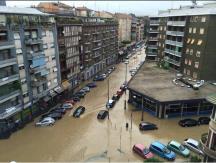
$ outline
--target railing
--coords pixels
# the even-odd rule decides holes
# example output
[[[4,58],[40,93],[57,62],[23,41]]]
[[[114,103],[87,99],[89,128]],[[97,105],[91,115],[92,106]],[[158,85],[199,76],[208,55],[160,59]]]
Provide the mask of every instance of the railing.
[[[44,56],[45,55],[43,51],[38,51],[40,52],[36,52],[28,53],[28,57],[27,55],[28,59],[33,59],[33,57]]]
[[[200,140],[202,147],[203,152],[208,156],[210,156],[212,158],[216,159],[216,151],[207,147],[206,144],[206,143],[208,139],[208,133],[205,133],[201,135],[201,140]]]
[[[15,58],[12,58],[10,59],[1,60],[0,63],[0,68],[8,66],[13,65],[17,63],[17,59]]]
[[[169,21],[168,20],[167,25],[174,26],[185,26],[186,25],[186,21]]]
[[[159,31],[157,30],[149,30],[149,33],[159,33]]]
[[[157,20],[150,20],[150,25],[159,25],[159,21]]]
[[[168,35],[179,36],[184,36],[184,32],[174,31],[166,31],[167,36]]]
[[[147,56],[157,56],[157,52],[148,52],[147,50]]]
[[[0,50],[14,48],[15,47],[14,43],[11,41],[3,41],[5,42],[0,42]]]
[[[165,49],[165,52],[175,56],[181,57],[182,53],[181,52],[173,51],[175,50]]]
[[[15,89],[9,90],[11,91],[7,93],[5,92],[4,91],[5,95],[1,95],[0,98],[0,103],[2,103],[6,101],[19,95],[20,95],[20,90],[18,90],[14,88]]]
[[[148,40],[151,41],[158,41],[158,37],[149,37]]]
[[[91,49],[94,51],[101,49],[101,47],[96,47],[98,48]]]
[[[147,45],[147,48],[152,49],[157,49],[158,48],[157,45]]]
[[[11,107],[9,108],[4,110],[4,112],[0,113],[0,119],[4,119],[22,110],[21,104],[18,105],[13,107]]]
[[[14,74],[16,75],[13,75],[6,77],[0,79],[0,86],[7,84],[7,83],[15,81],[19,79],[19,75],[18,74]]]
[[[42,39],[38,38],[36,39],[32,39],[30,38],[25,40],[25,44],[32,45],[36,44],[40,44],[43,43]]]
[[[183,46],[183,42],[174,41],[170,40],[166,40],[165,43],[168,44],[176,46],[178,46],[182,47]]]
[[[180,62],[169,58],[164,60],[166,60],[166,61],[177,66],[180,66]]]

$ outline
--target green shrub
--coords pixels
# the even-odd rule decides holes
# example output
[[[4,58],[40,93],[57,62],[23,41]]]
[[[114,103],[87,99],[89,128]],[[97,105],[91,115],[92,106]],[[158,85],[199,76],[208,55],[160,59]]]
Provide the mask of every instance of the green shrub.
[[[153,158],[155,157],[147,159],[143,162],[163,162],[161,161],[157,158]]]
[[[201,158],[196,155],[191,155],[190,160],[188,161],[193,162],[201,162]]]

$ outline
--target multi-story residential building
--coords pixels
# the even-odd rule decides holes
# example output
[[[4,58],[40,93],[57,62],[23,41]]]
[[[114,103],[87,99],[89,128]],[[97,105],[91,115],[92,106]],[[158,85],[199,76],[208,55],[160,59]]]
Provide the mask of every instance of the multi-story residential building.
[[[33,115],[39,108],[32,109],[32,105],[42,99],[42,101],[46,101],[50,100],[49,95],[57,89],[60,82],[60,78],[58,54],[56,35],[56,30],[54,17],[42,13],[35,9],[25,8],[0,7],[1,27],[0,26],[1,36],[0,35],[1,41],[0,48],[1,52],[0,56],[1,64],[1,82],[0,87],[1,91],[0,100],[0,119],[5,128],[10,123],[15,123],[16,120],[23,120],[26,116]]]
[[[94,11],[90,9],[89,9],[86,7],[77,7],[76,10],[76,16],[85,17],[90,17],[94,16]]]
[[[138,19],[142,21],[143,25],[143,39],[146,39],[147,37],[147,32],[149,28],[149,17],[147,16],[141,16],[136,18],[138,18]]]
[[[95,11],[94,15],[95,17],[108,18],[112,18],[115,16],[111,13],[106,11]]]
[[[123,41],[131,41],[131,29],[132,17],[130,15],[121,13],[115,13],[115,16],[114,16],[118,22],[119,26],[118,24],[118,37],[119,43]]]
[[[208,133],[203,134],[201,137],[201,141],[202,149],[205,154],[203,161],[204,162],[216,162],[216,94],[213,94],[207,97],[207,101],[208,101],[214,105],[211,116],[210,115],[211,120],[209,124],[209,129]]]
[[[143,19],[139,18],[137,18],[137,22],[136,35],[136,42],[139,42],[143,40],[144,36],[144,23]]]
[[[135,15],[134,14],[130,14],[131,18],[132,18],[131,21],[131,40],[132,42],[136,42],[137,36],[137,19]]]
[[[148,44],[147,51],[147,56],[151,56],[150,55],[152,51],[154,54],[154,60],[157,56],[161,60],[162,60],[169,64],[169,67],[186,75],[194,79],[215,80],[216,78],[215,64],[216,56],[213,54],[216,49],[213,42],[216,36],[215,30],[216,26],[215,22],[216,16],[215,8],[213,7],[200,6],[199,8],[184,8],[166,11],[161,13],[156,17],[150,18],[150,24]],[[153,25],[157,27],[153,27],[151,21],[154,19],[160,21],[156,24]],[[154,35],[152,30],[156,30],[155,31]],[[155,44],[152,44],[154,39]]]
[[[82,19],[83,23],[82,29],[81,44],[81,61],[83,78],[88,79],[108,66],[114,63],[115,63],[118,52],[118,23],[113,19],[92,18],[88,17],[83,17],[79,18]]]
[[[73,16],[76,14],[76,10],[75,7],[70,6],[63,3],[57,2],[40,2],[36,8],[41,11],[46,13],[55,14],[62,15],[60,14],[67,15],[65,14],[72,16]]]
[[[78,84],[79,77],[80,71],[80,52],[79,47],[80,49],[80,45],[79,43],[81,38],[82,26],[79,21],[76,20],[70,17],[62,17],[58,16],[56,17],[57,31],[58,45],[59,49],[59,53],[61,72],[61,77],[62,83],[70,83],[66,86],[72,86],[72,88],[76,87]]]
[[[5,0],[1,0],[0,2],[0,6],[6,6],[6,1]]]
[[[155,60],[158,54],[158,42],[159,36],[158,38],[159,32],[159,17],[150,17],[149,26],[149,28],[147,32],[148,32],[148,37],[146,51],[146,58],[148,59]]]

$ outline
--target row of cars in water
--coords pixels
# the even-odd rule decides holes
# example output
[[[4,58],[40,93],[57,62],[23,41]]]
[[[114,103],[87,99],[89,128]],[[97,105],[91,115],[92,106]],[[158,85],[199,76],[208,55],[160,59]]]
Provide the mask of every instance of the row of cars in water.
[[[169,161],[174,161],[176,157],[176,153],[177,154],[184,157],[189,157],[191,152],[191,151],[199,155],[204,155],[203,151],[200,148],[199,142],[196,140],[191,138],[187,138],[181,143],[177,141],[173,140],[172,140],[166,145],[158,141],[155,141],[150,144],[149,148],[146,147],[142,144],[135,144],[132,149],[132,150],[141,157],[145,159],[148,159],[154,157],[154,155],[158,155],[160,157],[165,159]]]

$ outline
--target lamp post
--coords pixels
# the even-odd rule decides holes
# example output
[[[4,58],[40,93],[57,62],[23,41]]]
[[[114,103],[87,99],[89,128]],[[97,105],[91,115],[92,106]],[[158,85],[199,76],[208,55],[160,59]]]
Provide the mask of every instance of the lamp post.
[[[143,95],[142,97],[142,114],[141,121],[143,121],[144,117],[144,113],[143,100]]]
[[[107,91],[108,95],[107,93],[108,97],[108,104],[109,102],[109,75],[108,78],[107,83],[108,89],[108,93]],[[109,109],[106,105],[108,112],[108,121],[109,119]]]
[[[126,61],[124,62],[126,66],[125,77],[125,85],[127,82],[127,65],[129,62],[130,61]],[[126,89],[125,91],[125,95],[124,106],[124,110],[126,110]]]

